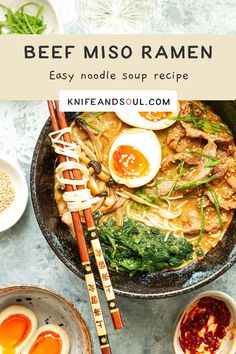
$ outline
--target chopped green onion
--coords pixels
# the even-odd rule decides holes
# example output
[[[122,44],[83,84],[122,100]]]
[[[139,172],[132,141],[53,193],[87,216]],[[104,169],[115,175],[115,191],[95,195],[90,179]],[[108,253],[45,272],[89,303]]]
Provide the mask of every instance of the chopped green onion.
[[[192,195],[185,195],[181,198],[186,199],[198,199],[198,196]]]
[[[201,129],[204,123],[205,122],[201,121],[197,120],[200,118],[192,116],[191,116],[188,116],[184,117],[167,117],[169,118],[167,119],[174,120],[182,122],[189,122],[194,124],[194,128],[199,129]]]
[[[151,203],[151,201],[149,197],[144,194],[140,193],[136,193],[137,196],[150,203]]]
[[[138,192],[136,194],[137,196],[150,203],[151,204],[155,203],[156,204],[161,206],[162,204],[162,202],[157,195],[150,193],[147,195],[145,193],[145,189],[143,188]]]
[[[207,188],[211,194],[212,197],[214,201],[214,205],[216,210],[220,225],[221,230],[223,230],[223,223],[220,212],[220,208],[219,201],[216,194],[214,190],[211,186],[207,185]]]
[[[204,200],[202,196],[200,203],[201,219],[201,228],[200,232],[196,245],[199,245],[201,241],[203,232],[205,231],[205,219],[204,204]]]
[[[28,2],[19,8],[15,13],[9,8],[2,4],[0,4],[0,8],[2,8],[5,12],[5,21],[0,21],[0,34],[3,34],[3,28],[6,28],[8,34],[42,34],[46,28],[46,24],[44,24],[43,19],[39,18],[43,10],[43,6],[40,6],[36,3],[32,2]],[[30,15],[25,12],[25,8],[28,6],[34,6],[38,9],[35,16]]]
[[[221,161],[219,158],[218,160],[212,161],[205,164],[204,167],[214,167],[218,165]]]
[[[84,123],[89,127],[98,133],[102,132],[102,130],[95,126],[87,122],[85,118],[87,117],[85,116],[78,116],[78,119]]]
[[[157,186],[162,182],[165,180],[166,180],[173,176],[176,171],[180,168],[183,167],[184,163],[184,161],[181,161],[178,165],[169,171],[164,177],[157,181],[156,182],[156,186]]]
[[[92,117],[97,117],[95,118],[99,117],[105,113],[106,112],[91,112],[87,114],[83,117],[89,118]]]
[[[221,132],[221,128],[220,125],[213,122],[207,121],[205,121],[204,124],[204,131],[210,133],[212,133],[212,131],[215,132]]]
[[[151,201],[151,203],[155,202],[154,203],[161,206],[162,204],[162,202],[157,195],[153,194],[149,193],[151,194],[148,194],[148,196]]]
[[[200,106],[197,102],[190,101],[192,102],[189,102],[189,106],[191,110],[191,114],[194,115],[194,106],[198,108],[196,109],[199,109],[201,112],[199,116],[201,116],[205,117],[207,112],[207,110],[204,106]]]
[[[219,178],[219,176],[215,175],[214,175],[207,178],[203,178],[196,181],[186,183],[175,187],[175,190],[180,190],[184,189],[193,188],[197,187],[203,184],[206,184],[210,182]]]
[[[202,156],[203,157],[205,157],[213,161],[216,161],[217,159],[216,157],[208,154],[206,154],[202,152],[192,149],[187,149],[183,152],[191,153]]]
[[[204,157],[205,157],[211,160],[211,162],[207,162],[204,166],[205,167],[214,167],[218,165],[221,161],[222,160],[217,159],[217,157],[207,154],[204,153],[196,150],[191,149],[187,149],[183,152],[191,153]]]
[[[189,122],[193,123],[194,128],[199,129],[207,133],[213,134],[216,133],[226,132],[227,134],[231,135],[231,131],[229,129],[226,125],[222,123],[218,123],[203,119],[199,116],[200,117],[189,116],[185,116],[187,117],[167,117],[168,119],[183,122]]]
[[[102,132],[103,131],[96,126],[92,124],[87,122],[87,118],[99,118],[102,114],[103,116],[104,112],[92,112],[90,113],[86,114],[88,115],[82,115],[84,116],[79,115],[77,118],[79,119],[89,127],[98,133]]]
[[[145,210],[149,210],[151,207],[147,205],[142,204],[137,202],[132,202],[131,204],[131,208],[138,211]]]
[[[178,121],[189,122],[193,122],[193,117],[187,117],[189,116],[183,117],[179,117],[167,116],[167,119],[172,120]]]
[[[176,177],[174,180],[170,190],[166,196],[162,197],[162,199],[168,199],[170,197],[176,186],[176,184],[178,181],[184,174],[187,170],[187,168],[184,168]]]

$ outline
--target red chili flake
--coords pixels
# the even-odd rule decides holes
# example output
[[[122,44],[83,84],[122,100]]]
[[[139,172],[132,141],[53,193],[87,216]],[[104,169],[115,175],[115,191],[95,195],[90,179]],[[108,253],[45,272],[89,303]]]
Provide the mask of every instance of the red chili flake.
[[[214,298],[208,297],[202,297],[199,301],[195,303],[191,310],[184,317],[181,322],[180,327],[180,334],[179,341],[182,349],[185,354],[188,349],[190,354],[197,354],[197,351],[203,342],[206,350],[209,354],[213,354],[219,349],[221,342],[227,333],[227,328],[230,323],[230,317],[231,317],[229,309],[223,301]],[[208,321],[210,316],[214,319],[214,323],[216,328],[214,332],[208,328]],[[204,335],[199,334],[204,328]]]

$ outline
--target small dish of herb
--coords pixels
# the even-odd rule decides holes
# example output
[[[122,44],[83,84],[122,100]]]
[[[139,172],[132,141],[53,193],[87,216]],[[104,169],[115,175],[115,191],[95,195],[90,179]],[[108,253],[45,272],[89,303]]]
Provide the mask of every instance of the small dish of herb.
[[[0,35],[9,34],[31,34],[35,35],[46,34],[54,34],[63,33],[61,22],[60,18],[56,10],[50,1],[51,0],[35,0],[28,2],[24,0],[0,0]]]

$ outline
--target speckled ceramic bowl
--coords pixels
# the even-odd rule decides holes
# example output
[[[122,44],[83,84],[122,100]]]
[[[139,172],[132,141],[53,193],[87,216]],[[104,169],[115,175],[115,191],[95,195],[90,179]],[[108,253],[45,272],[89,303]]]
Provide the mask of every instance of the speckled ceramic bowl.
[[[125,275],[114,272],[111,272],[113,285],[117,294],[137,298],[163,298],[182,294],[196,289],[214,280],[222,274],[236,262],[236,219],[234,218],[225,235],[215,248],[210,251],[202,260],[196,262],[185,268],[180,270],[161,272],[151,275],[137,274],[131,278]],[[38,222],[43,234],[53,250],[64,263],[69,268],[79,277],[84,278],[77,249],[76,242],[70,234],[67,228],[60,220],[54,196],[53,186],[55,155],[51,147],[48,135],[50,131],[50,122],[48,119],[39,136],[35,149],[32,162],[31,177],[31,192],[34,209]],[[236,136],[236,106],[235,102],[229,101],[214,101],[208,102],[212,107],[214,111],[223,117],[225,121],[230,127]],[[95,275],[98,286],[102,286],[97,272]]]
[[[69,303],[66,299],[55,293],[45,289],[33,286],[11,286],[13,287],[0,288],[0,311],[9,306],[14,305],[20,305],[25,306],[34,311],[38,320],[38,325],[40,326],[49,323],[60,325],[68,332],[70,338],[71,346],[70,353],[78,353],[78,347],[79,349],[79,353],[84,354],[89,354],[93,353],[93,349],[90,334],[87,326],[83,318],[73,305]]]

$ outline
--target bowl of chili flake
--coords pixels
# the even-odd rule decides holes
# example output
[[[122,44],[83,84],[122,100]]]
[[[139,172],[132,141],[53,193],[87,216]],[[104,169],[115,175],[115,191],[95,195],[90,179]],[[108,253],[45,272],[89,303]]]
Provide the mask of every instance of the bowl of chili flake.
[[[236,350],[236,303],[233,298],[223,292],[215,291],[208,291],[200,294],[193,299],[183,310],[180,314],[176,323],[173,339],[173,346],[175,354],[194,354],[198,353],[211,354],[235,354]]]

